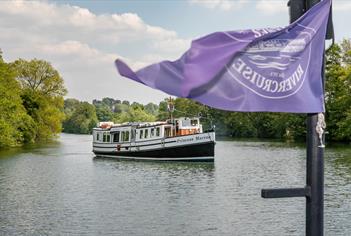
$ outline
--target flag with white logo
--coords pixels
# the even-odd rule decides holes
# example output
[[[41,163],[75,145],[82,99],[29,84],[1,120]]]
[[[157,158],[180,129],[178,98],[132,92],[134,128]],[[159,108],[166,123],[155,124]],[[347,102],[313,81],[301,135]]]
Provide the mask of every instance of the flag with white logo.
[[[130,69],[125,63],[118,59],[115,63],[121,75],[151,87],[179,97],[186,97],[215,108],[233,111],[255,112],[262,111],[277,112],[310,113],[325,112],[322,70],[325,37],[331,2],[330,0],[322,0],[292,24],[284,28],[272,28],[222,32],[217,32],[193,41],[189,50],[184,53],[182,57],[175,61],[163,61],[146,67],[135,72]]]

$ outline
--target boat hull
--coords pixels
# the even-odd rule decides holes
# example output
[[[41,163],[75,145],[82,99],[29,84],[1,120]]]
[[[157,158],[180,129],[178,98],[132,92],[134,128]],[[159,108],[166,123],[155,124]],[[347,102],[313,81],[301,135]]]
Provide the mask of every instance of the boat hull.
[[[203,161],[214,162],[214,148],[215,142],[209,142],[207,143],[196,144],[171,147],[167,147],[159,149],[152,150],[138,151],[129,151],[131,152],[123,151],[118,152],[116,151],[108,152],[94,151],[95,155],[99,157],[112,157],[124,159],[147,160],[177,161]]]

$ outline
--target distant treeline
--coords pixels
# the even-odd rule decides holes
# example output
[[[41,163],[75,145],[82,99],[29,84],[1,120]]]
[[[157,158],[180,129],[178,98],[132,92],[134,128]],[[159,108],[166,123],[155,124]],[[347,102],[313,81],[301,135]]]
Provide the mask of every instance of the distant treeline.
[[[98,121],[113,121],[116,123],[120,123],[136,121],[154,121],[157,119],[158,111],[158,105],[151,103],[144,105],[135,102],[131,104],[127,101],[114,100],[113,98],[103,98],[102,101],[94,100],[92,104],[86,102],[82,102],[76,99],[66,99],[64,102],[64,109],[66,117],[65,121],[63,123],[63,132],[72,133],[77,133],[86,134],[91,133],[93,127],[95,127]]]
[[[157,104],[150,103],[145,105],[135,102],[131,103],[125,100],[116,100],[112,98],[105,98],[101,100],[94,100],[92,104],[74,99],[62,99],[66,92],[61,76],[48,62],[35,59],[28,61],[20,59],[10,63],[4,63],[0,51],[0,147],[13,146],[36,141],[50,139],[60,132],[78,133],[89,134],[98,121],[112,121],[119,123],[134,121],[147,121],[164,120],[170,117],[167,108],[167,99]],[[297,140],[304,140],[306,133],[306,115],[300,114],[276,113],[250,113],[230,112],[214,109],[188,99],[178,98],[174,100],[175,106],[174,117],[185,116],[200,116],[206,129],[215,124],[217,135],[237,137],[270,138]],[[351,142],[351,40],[343,40],[340,44],[336,44],[327,50],[326,57],[326,75],[325,87],[327,135],[327,140],[336,141]]]
[[[284,113],[249,113],[231,112],[223,111],[211,108],[188,99],[180,98],[174,99],[175,109],[173,113],[173,117],[189,116],[200,116],[205,129],[209,129],[214,125],[218,135],[226,136],[239,137],[276,138],[301,139],[305,136],[305,115],[290,114]],[[94,100],[92,104],[85,102],[81,102],[75,99],[65,99],[65,109],[66,119],[63,123],[63,131],[70,133],[79,133],[86,134],[91,133],[93,127],[95,127],[98,121],[111,121],[118,123],[137,121],[146,121],[165,120],[170,118],[170,114],[167,110],[168,99],[166,99],[158,105],[151,103],[145,105],[134,102],[130,104],[128,101],[115,100],[111,98],[105,98],[101,100]]]

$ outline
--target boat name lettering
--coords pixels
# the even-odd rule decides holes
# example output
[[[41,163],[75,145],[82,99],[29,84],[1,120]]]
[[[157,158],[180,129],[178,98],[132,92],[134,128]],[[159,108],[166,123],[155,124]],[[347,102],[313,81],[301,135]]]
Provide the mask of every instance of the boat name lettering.
[[[208,136],[204,136],[202,137],[196,137],[196,140],[200,140],[209,139],[211,138]]]
[[[177,139],[177,142],[189,142],[195,140],[192,138],[180,138],[182,139]]]

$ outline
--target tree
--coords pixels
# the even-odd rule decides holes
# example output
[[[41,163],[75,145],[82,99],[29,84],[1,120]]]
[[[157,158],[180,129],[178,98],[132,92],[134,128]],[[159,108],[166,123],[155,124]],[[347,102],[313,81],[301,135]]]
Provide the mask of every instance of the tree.
[[[115,109],[114,112],[118,113],[127,112],[129,109],[129,105],[120,103],[115,105]]]
[[[144,108],[143,104],[137,103],[138,102],[133,102],[130,106],[131,108],[135,109],[139,108],[138,109],[144,110]]]
[[[205,115],[208,111],[208,107],[190,99],[184,98],[177,98],[173,100],[174,108],[174,110],[173,117],[177,118],[178,117],[195,117]],[[168,107],[169,98],[167,98],[159,104],[158,117],[162,120],[169,118],[169,114]]]
[[[3,147],[14,146],[19,145],[25,142],[32,142],[35,136],[34,123],[31,117],[27,114],[22,102],[20,95],[21,92],[19,83],[15,80],[15,73],[9,65],[3,61],[2,57],[0,52],[0,111],[0,148]]]
[[[136,108],[130,108],[128,111],[120,113],[121,114],[116,114],[115,119],[114,117],[114,122],[118,123],[131,122],[151,122],[156,120],[156,117],[148,113],[142,109],[138,107],[134,107]]]
[[[326,54],[327,58],[326,65],[326,109],[327,129],[329,133],[326,137],[330,140],[346,141],[351,139],[351,130],[347,127],[351,124],[350,120],[351,106],[351,62],[350,57],[351,53],[350,40],[344,40],[341,47],[336,44],[331,47]]]
[[[12,64],[17,72],[17,78],[23,88],[32,92],[36,92],[46,96],[53,97],[61,97],[63,96],[68,92],[64,86],[64,82],[57,70],[54,69],[49,62],[44,61],[35,59],[28,61],[22,59],[18,59]]]
[[[128,106],[130,106],[130,102],[126,100],[122,101],[122,104],[124,104]]]
[[[159,115],[158,114],[158,105],[157,105],[153,103],[148,103],[148,104],[144,106],[144,110],[149,113],[155,116]]]
[[[350,66],[351,64],[351,40],[349,39],[344,39],[340,44],[340,46],[342,50],[342,60],[344,65],[346,66]]]
[[[66,115],[66,119],[63,123],[63,131],[67,133],[71,133],[88,134],[92,132],[92,130],[96,125],[98,121],[97,118],[96,113],[95,106],[86,102],[82,102],[69,100],[67,101],[66,99],[65,104],[65,111],[67,111]],[[73,105],[69,108],[68,105]]]
[[[115,100],[112,98],[106,97],[102,99],[102,104],[107,106],[108,107],[112,110],[113,110],[113,107],[115,103]]]
[[[22,97],[24,107],[35,123],[36,139],[46,140],[51,138],[61,131],[62,127],[62,122],[64,118],[64,104],[63,95],[65,95],[67,91],[64,86],[63,80],[56,69],[55,69],[46,61],[34,59],[30,61],[19,59],[12,63],[11,66],[16,73],[16,77],[21,85],[21,99]]]
[[[165,98],[163,102],[162,100],[159,104],[158,112],[157,116],[157,120],[165,120],[169,118],[169,113],[167,109],[168,100],[166,99]]]
[[[97,118],[100,121],[111,121],[113,119],[114,115],[110,108],[107,106],[102,104],[102,105],[95,106]]]
[[[77,106],[79,105],[80,101],[76,99],[70,98],[64,100],[64,110],[66,117],[67,117],[71,116],[76,109]]]
[[[229,135],[235,137],[257,137],[257,130],[252,121],[252,119],[250,119],[251,114],[249,113],[233,112],[226,112],[227,114],[223,117],[223,121],[224,127],[218,126],[220,127],[217,127],[224,131],[221,131],[222,135]]]

